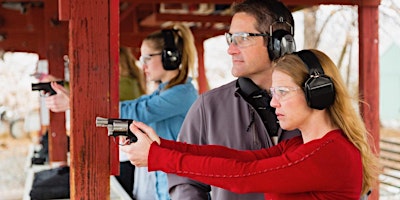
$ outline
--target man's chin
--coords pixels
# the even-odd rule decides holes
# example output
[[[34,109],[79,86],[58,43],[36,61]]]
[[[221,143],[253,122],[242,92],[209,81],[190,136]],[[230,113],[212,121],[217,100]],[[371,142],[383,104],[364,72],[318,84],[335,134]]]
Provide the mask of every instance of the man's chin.
[[[247,75],[247,74],[240,71],[239,71],[232,69],[231,74],[233,75],[231,76],[238,77],[242,77]]]

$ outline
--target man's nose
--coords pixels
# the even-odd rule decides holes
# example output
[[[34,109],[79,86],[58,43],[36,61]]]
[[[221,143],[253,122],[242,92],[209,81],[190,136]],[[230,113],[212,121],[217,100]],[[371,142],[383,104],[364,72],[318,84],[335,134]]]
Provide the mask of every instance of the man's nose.
[[[236,54],[240,52],[239,48],[232,42],[233,43],[229,44],[228,49],[227,51],[229,55],[231,55]]]

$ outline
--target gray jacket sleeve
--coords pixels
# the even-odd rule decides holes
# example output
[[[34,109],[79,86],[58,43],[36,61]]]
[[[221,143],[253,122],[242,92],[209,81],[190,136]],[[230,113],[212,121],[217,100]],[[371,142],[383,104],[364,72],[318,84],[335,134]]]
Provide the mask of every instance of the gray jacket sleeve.
[[[205,200],[209,199],[209,195],[208,194],[211,190],[211,186],[198,182],[194,181],[190,179],[182,177],[172,174],[167,174],[170,187],[169,189],[169,193],[172,200]]]
[[[209,199],[209,193],[211,190],[211,186],[190,179],[171,174],[167,174],[168,178],[169,190],[170,197],[174,200],[205,200]],[[178,137],[178,141],[186,142],[193,144],[202,144],[201,140],[204,135],[202,134],[204,129],[204,124],[203,113],[201,108],[202,96],[200,96],[194,103],[190,109],[184,121],[180,132]]]

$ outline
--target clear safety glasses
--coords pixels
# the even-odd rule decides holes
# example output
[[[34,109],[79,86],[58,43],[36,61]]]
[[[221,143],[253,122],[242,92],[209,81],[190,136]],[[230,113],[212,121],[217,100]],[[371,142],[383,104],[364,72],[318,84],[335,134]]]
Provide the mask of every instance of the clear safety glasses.
[[[247,47],[256,44],[256,42],[255,37],[260,36],[264,37],[269,36],[269,34],[257,33],[237,32],[239,33],[225,33],[226,40],[228,44],[229,45],[233,43],[235,46],[240,47]]]
[[[289,95],[291,92],[296,91],[300,89],[300,87],[291,87],[279,86],[277,87],[271,87],[270,90],[270,95],[271,97],[275,97],[278,100],[283,100],[293,95]]]
[[[153,54],[141,55],[139,59],[140,63],[142,64],[146,64],[150,61],[153,56],[161,55],[163,53],[155,53]]]

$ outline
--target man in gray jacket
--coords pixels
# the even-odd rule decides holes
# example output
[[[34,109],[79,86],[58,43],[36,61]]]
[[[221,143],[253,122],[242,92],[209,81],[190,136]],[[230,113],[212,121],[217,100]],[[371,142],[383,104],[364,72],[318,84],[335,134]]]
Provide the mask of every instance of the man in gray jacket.
[[[269,147],[284,139],[299,135],[299,131],[286,132],[281,130],[275,114],[275,110],[269,106],[270,98],[267,92],[271,85],[271,76],[272,72],[271,65],[273,59],[279,58],[283,54],[295,51],[295,46],[293,38],[293,31],[294,21],[291,13],[286,6],[276,0],[246,0],[233,7],[233,16],[229,32],[225,34],[229,46],[228,52],[232,57],[233,67],[231,73],[239,79],[202,94],[192,106],[185,119],[178,137],[179,141],[195,144],[217,144],[241,150],[252,150]],[[263,194],[237,194],[212,186],[174,175],[168,174],[170,197],[175,200],[195,200],[199,199],[206,200],[210,198],[214,200],[253,200],[264,199]]]

